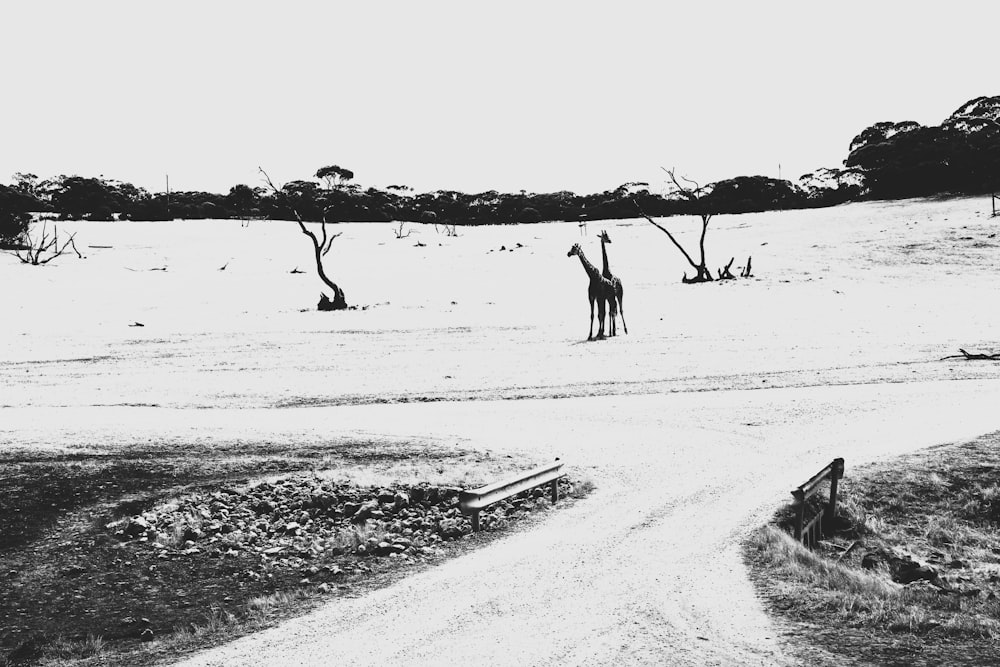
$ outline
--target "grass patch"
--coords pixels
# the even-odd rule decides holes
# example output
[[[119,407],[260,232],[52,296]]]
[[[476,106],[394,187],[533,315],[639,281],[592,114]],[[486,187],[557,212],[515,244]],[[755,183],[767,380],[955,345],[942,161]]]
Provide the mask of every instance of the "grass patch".
[[[841,486],[839,514],[849,520],[851,526],[809,552],[784,531],[791,509],[783,508],[772,523],[755,531],[745,545],[745,556],[757,586],[771,612],[787,621],[794,651],[817,664],[859,660],[875,664],[940,664],[973,665],[1000,664],[997,647],[1000,637],[1000,495],[1000,434],[990,434],[974,441],[935,447],[890,462],[847,471]],[[809,645],[821,647],[820,657],[810,655]],[[915,571],[920,578],[908,582]]]

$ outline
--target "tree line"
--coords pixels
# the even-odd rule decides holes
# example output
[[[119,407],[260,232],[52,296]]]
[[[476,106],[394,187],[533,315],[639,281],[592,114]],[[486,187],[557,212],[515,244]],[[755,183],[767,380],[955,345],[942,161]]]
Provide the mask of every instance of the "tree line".
[[[378,221],[402,220],[461,225],[528,223],[541,221],[634,218],[640,215],[666,216],[682,214],[735,213],[826,206],[863,198],[888,198],[996,191],[1000,186],[1000,100],[999,96],[970,99],[939,126],[926,127],[911,121],[875,123],[852,140],[843,167],[821,169],[802,176],[797,183],[761,176],[741,176],[713,183],[696,204],[671,192],[661,194],[651,191],[648,183],[630,182],[600,193],[580,195],[567,191],[547,193],[503,193],[493,190],[472,194],[449,190],[419,193],[404,185],[363,188],[354,182],[354,172],[336,165],[319,168],[311,179],[286,182],[277,193],[261,186],[237,184],[224,194],[196,191],[153,193],[129,183],[111,179],[63,175],[43,180],[31,173],[15,173],[12,185],[0,185],[0,236],[27,212],[45,211],[66,219],[116,220],[154,220],[228,218],[292,219],[292,207],[305,222]]]
[[[280,187],[281,196],[262,187],[240,184],[232,187],[227,194],[193,191],[151,193],[132,184],[109,179],[71,176],[40,180],[34,174],[17,173],[11,186],[0,185],[0,209],[10,211],[38,211],[52,213],[63,219],[109,220],[153,220],[231,218],[290,219],[292,206],[305,221],[341,222],[345,221],[374,222],[401,220],[466,225],[528,223],[555,220],[613,219],[638,216],[632,199],[640,199],[646,210],[661,215],[688,213],[685,203],[650,191],[646,183],[626,183],[612,190],[582,196],[568,191],[549,193],[506,193],[491,191],[471,194],[450,190],[416,193],[404,186],[366,189],[346,181],[322,184],[312,180],[294,180]],[[811,201],[788,182],[761,176],[732,178],[718,183],[711,203],[724,213],[807,206]]]

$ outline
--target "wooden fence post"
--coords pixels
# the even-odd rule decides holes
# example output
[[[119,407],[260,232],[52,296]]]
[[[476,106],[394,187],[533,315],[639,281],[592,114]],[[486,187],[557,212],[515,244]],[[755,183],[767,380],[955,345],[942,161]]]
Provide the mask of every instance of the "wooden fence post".
[[[795,500],[796,514],[794,529],[794,537],[796,541],[801,541],[804,520],[805,502],[805,493],[801,490],[795,490],[792,493]]]
[[[559,496],[558,485],[558,479],[552,481],[551,486],[551,501],[554,505],[558,500]]]
[[[826,536],[833,534],[833,521],[836,516],[838,493],[838,483],[844,472],[844,458],[835,458],[832,463],[830,475],[830,498],[827,510],[824,514],[823,525],[823,534]]]

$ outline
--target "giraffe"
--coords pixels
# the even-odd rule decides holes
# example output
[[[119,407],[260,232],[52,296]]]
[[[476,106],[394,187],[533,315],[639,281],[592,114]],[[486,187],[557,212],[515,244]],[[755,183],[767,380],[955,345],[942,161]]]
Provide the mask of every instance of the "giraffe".
[[[599,271],[586,258],[579,244],[575,243],[567,254],[567,258],[577,254],[590,280],[588,288],[588,296],[590,303],[590,327],[587,340],[594,340],[593,331],[594,303],[596,299],[598,306],[599,329],[597,339],[605,339],[605,320],[606,304],[610,305],[612,324],[617,311],[614,289],[610,281],[602,277]]]
[[[622,320],[624,331],[627,335],[627,325],[624,318],[623,301],[623,287],[620,279],[612,274],[609,267],[606,249],[606,244],[610,244],[611,240],[603,229],[600,235],[603,264],[602,276],[611,282],[614,289],[614,294],[617,301],[617,310]],[[615,322],[613,318],[611,324],[612,335],[615,335]]]

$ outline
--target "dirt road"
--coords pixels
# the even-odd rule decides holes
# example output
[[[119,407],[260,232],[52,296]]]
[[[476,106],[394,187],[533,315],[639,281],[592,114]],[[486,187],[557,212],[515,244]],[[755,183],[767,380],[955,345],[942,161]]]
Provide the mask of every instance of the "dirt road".
[[[597,493],[568,510],[555,513],[533,529],[512,534],[483,549],[362,598],[336,601],[309,616],[195,657],[184,665],[285,664],[407,665],[475,662],[493,665],[637,664],[740,665],[786,663],[777,635],[754,596],[738,554],[738,539],[797,481],[839,454],[851,464],[995,429],[1000,423],[994,411],[1000,397],[1000,380],[939,383],[543,401],[329,408],[310,416],[318,422],[331,418],[358,432],[386,428],[401,434],[423,431],[438,437],[479,442],[495,450],[531,448],[560,456],[597,481]]]
[[[559,456],[598,484],[595,494],[569,508],[553,513],[531,529],[512,532],[486,547],[360,598],[334,600],[313,614],[190,658],[184,665],[332,664],[373,665],[425,665],[474,661],[492,665],[592,664],[773,665],[792,661],[754,595],[739,557],[738,539],[786,496],[789,488],[835,456],[844,456],[851,465],[950,440],[970,437],[999,427],[1000,380],[973,380],[536,400],[353,406],[277,410],[89,409],[84,421],[39,419],[43,411],[27,408],[6,411],[8,432],[50,441],[70,441],[75,437],[111,437],[196,429],[205,439],[270,438],[382,435],[506,451],[532,451],[542,458]]]

